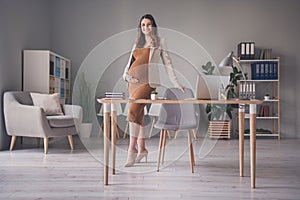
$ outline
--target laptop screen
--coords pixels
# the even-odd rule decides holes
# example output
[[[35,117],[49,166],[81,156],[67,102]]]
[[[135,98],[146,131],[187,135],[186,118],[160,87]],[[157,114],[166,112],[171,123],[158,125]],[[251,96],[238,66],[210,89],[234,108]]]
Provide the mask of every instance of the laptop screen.
[[[206,99],[204,100],[211,99],[218,99],[218,92],[219,88],[224,88],[228,85],[230,78],[230,76],[224,76],[210,75],[206,75],[200,74],[196,76],[198,77],[197,78],[195,90],[195,98],[198,99]]]

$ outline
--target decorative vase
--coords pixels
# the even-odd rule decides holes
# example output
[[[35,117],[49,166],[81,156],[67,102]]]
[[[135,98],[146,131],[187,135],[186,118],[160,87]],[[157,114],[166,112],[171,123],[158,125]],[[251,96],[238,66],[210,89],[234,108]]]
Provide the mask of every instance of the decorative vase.
[[[270,96],[269,95],[265,95],[264,98],[264,100],[270,100]]]

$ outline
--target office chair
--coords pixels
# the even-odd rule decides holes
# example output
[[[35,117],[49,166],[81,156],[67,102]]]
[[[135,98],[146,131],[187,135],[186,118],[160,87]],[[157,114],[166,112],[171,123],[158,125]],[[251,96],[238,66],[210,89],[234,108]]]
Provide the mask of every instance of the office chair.
[[[194,104],[171,104],[163,103],[160,112],[158,119],[154,127],[160,129],[161,129],[159,146],[158,153],[157,171],[159,171],[160,163],[161,161],[163,165],[164,158],[166,139],[166,135],[169,130],[177,131],[182,130],[186,130],[188,133],[188,142],[190,158],[190,165],[192,173],[194,172],[194,164],[195,164],[193,147],[190,132],[193,129],[197,127],[196,113],[195,109]],[[171,88],[166,90],[164,97],[168,100],[180,100],[189,98],[193,98],[193,93],[191,89],[187,88],[183,89],[186,91],[184,93],[180,90],[176,88]]]

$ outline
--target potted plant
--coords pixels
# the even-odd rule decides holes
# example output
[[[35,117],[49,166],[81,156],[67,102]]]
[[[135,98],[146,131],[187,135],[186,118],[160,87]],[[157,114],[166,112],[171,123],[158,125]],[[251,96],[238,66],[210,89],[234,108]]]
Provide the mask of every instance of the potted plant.
[[[212,133],[214,134],[213,137],[218,137],[218,138],[223,135],[227,138],[230,138],[230,121],[232,118],[232,114],[233,108],[238,108],[238,103],[237,105],[215,104],[208,104],[206,107],[206,112],[208,117],[209,125],[209,136],[211,132]],[[243,78],[243,74],[242,73],[236,66],[232,66],[232,71],[230,74],[230,80],[228,84],[224,89],[223,94],[226,94],[226,97],[224,98],[224,95],[222,95],[224,99],[232,99],[239,97],[238,96],[236,89],[238,85],[238,81]],[[206,75],[214,75],[214,73],[215,65],[214,67],[210,61],[203,65],[202,66],[202,72]],[[247,74],[245,74],[246,79],[247,78]]]
[[[85,73],[83,72],[82,71],[79,75],[79,91],[80,105],[82,106],[83,112],[82,123],[80,129],[80,135],[83,137],[90,137],[92,127],[93,115],[93,104],[91,92],[91,85],[86,79]]]
[[[227,94],[227,99],[233,99],[238,97],[238,94],[235,92],[238,85],[238,81],[242,79],[243,77],[243,75],[241,71],[240,72],[236,66],[232,66],[232,72],[230,74],[230,81],[228,85],[226,86]],[[245,78],[248,79],[247,74],[246,72],[245,74]]]
[[[151,100],[155,100],[158,99],[158,92],[155,90],[154,89],[151,93]]]
[[[238,105],[216,104],[207,104],[206,109],[207,117],[208,115],[209,126],[208,131],[209,129],[209,136],[216,137],[220,137],[225,136],[226,138],[230,138],[230,121],[232,118],[232,114],[233,108],[237,107]],[[243,76],[241,71],[239,71],[237,67],[233,66],[232,67],[232,71],[230,74],[230,81],[227,86],[226,84],[225,90],[226,98],[229,99],[237,98],[238,94],[236,93],[236,89],[238,84],[238,80],[240,80]],[[203,73],[207,75],[214,75],[213,72],[215,67],[210,63],[212,62],[207,62],[206,65],[202,65]],[[247,74],[244,75],[247,77]]]

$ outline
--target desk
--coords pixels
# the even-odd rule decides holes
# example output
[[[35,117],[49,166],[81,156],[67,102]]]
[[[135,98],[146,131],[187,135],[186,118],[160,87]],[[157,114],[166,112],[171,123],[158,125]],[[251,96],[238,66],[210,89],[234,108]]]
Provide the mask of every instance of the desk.
[[[112,157],[112,174],[115,174],[115,168],[116,150],[115,146],[116,142],[116,131],[115,126],[111,125],[111,132],[110,129],[110,122],[109,117],[111,116],[113,122],[116,116],[116,108],[115,103],[144,103],[142,104],[157,103],[182,104],[186,103],[197,104],[239,104],[239,160],[240,176],[243,177],[244,175],[244,123],[245,109],[245,105],[250,105],[250,164],[251,186],[253,188],[255,188],[255,181],[256,159],[256,110],[257,104],[261,104],[263,102],[260,100],[159,100],[141,99],[133,100],[125,99],[127,100],[109,99],[97,99],[98,102],[103,104],[104,110],[104,185],[108,185],[108,179],[109,157],[109,139],[111,133]],[[111,110],[114,113],[110,114]]]

